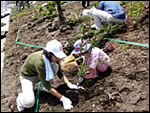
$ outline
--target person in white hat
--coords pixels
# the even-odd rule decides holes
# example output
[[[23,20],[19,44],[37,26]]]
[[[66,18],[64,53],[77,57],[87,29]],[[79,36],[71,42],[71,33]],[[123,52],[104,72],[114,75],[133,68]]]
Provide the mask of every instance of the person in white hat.
[[[107,69],[109,65],[110,59],[108,55],[101,49],[100,49],[97,47],[92,47],[91,44],[87,43],[87,41],[86,40],[82,40],[81,39],[77,40],[74,44],[74,49],[71,54],[84,56],[84,58],[85,58],[83,63],[88,66],[88,70],[86,75],[82,76],[85,78],[79,78],[81,79],[81,83],[84,79],[89,79],[98,77],[97,74],[99,72],[105,72]]]
[[[44,50],[33,53],[30,55],[28,57],[25,62],[21,68],[20,80],[22,88],[22,92],[18,94],[18,96],[16,100],[17,104],[17,108],[19,112],[24,111],[25,108],[30,108],[34,106],[35,102],[34,88],[33,90],[34,85],[40,81],[41,81],[41,85],[40,89],[48,92],[57,97],[63,104],[65,110],[69,110],[73,108],[72,103],[72,101],[68,98],[56,91],[56,89],[51,86],[51,80],[52,82],[54,78],[55,80],[55,75],[56,75],[66,83],[69,88],[72,89],[78,89],[79,87],[74,84],[72,84],[62,72],[59,64],[60,60],[67,56],[66,55],[63,51],[63,49],[62,45],[59,41],[55,40],[52,40],[47,43],[45,48],[44,49]]]
[[[115,1],[101,1],[100,3],[99,1],[98,8],[95,8],[94,5],[91,9],[87,9],[83,10],[82,14],[83,16],[87,16],[94,17],[95,24],[92,25],[91,28],[99,29],[102,25],[102,22],[110,22],[121,23],[125,23],[126,19],[125,12],[121,6],[120,4]]]

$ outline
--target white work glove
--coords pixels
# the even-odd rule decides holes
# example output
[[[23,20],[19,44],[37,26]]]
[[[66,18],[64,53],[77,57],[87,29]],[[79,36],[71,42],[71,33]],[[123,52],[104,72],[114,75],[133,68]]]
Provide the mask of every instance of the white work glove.
[[[70,89],[85,89],[83,87],[79,86],[76,85],[69,82],[67,85]]]
[[[70,99],[64,96],[62,96],[60,100],[61,101],[62,101],[64,109],[67,110],[69,110],[73,108],[72,103]]]
[[[77,82],[77,86],[79,86],[84,80],[84,78],[80,76]],[[81,86],[80,85],[80,87],[81,87]],[[83,89],[84,89],[84,88],[83,87]]]
[[[77,85],[73,84],[69,82],[67,85],[70,89],[78,89]]]

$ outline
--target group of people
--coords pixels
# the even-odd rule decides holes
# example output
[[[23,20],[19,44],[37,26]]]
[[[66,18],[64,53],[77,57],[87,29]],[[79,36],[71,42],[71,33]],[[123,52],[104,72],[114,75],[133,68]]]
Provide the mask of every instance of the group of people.
[[[30,8],[30,1],[16,1],[16,5],[18,8],[19,13],[20,12],[24,10],[26,5],[27,5],[28,8]]]
[[[95,8],[94,5],[91,9],[87,9],[83,10],[82,15],[85,16],[89,16],[93,18],[94,18],[95,24],[92,25],[91,28],[98,29],[101,27],[103,22],[110,22],[121,23],[125,23],[126,19],[126,15],[124,10],[121,6],[120,4],[115,1],[101,1],[100,3],[99,1],[98,8]]]
[[[34,85],[40,81],[41,81],[40,91],[41,90],[42,90],[50,93],[58,98],[62,103],[65,110],[69,110],[73,108],[71,100],[65,96],[59,93],[56,89],[52,87],[51,82],[52,81],[56,78],[56,74],[70,89],[79,89],[83,88],[79,86],[70,82],[67,78],[62,72],[61,70],[60,61],[67,56],[63,51],[63,47],[61,43],[57,40],[52,40],[47,43],[45,48],[41,51],[36,52],[29,55],[25,61],[21,68],[20,79],[21,84],[22,88],[22,92],[18,94],[18,96],[16,100],[17,104],[17,107],[18,111],[22,111],[26,108],[30,108],[34,106],[35,102],[34,87]],[[83,63],[88,66],[88,70],[85,76],[84,75],[84,79],[96,78],[98,76],[102,76],[104,75],[99,75],[96,73],[106,71],[109,65],[110,59],[108,55],[101,49],[97,47],[92,47],[90,46],[92,45],[85,40],[81,40],[81,39],[76,41],[74,45],[74,49],[71,54],[76,55],[80,55],[84,57],[85,57],[85,59]],[[125,13],[123,9],[117,2],[113,1],[101,1],[99,4],[98,8],[85,9],[82,14],[84,15],[82,16],[94,16],[95,22],[95,24],[91,26],[97,29],[101,27],[103,21],[105,21],[110,22],[110,21],[122,23],[125,22]]]

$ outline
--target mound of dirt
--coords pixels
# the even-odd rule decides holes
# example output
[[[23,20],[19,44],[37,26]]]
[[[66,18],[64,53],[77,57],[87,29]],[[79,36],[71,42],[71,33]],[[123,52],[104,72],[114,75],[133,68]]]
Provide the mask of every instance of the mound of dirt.
[[[111,59],[110,67],[107,72],[101,73],[99,78],[91,80],[85,80],[82,84],[85,89],[83,90],[71,90],[64,84],[59,81],[56,81],[56,89],[62,94],[71,99],[74,107],[70,112],[136,112],[142,112],[149,111],[149,52],[149,48],[139,46],[135,46],[123,44],[115,43],[116,48],[114,51],[107,53]],[[30,11],[30,14],[26,15],[19,19],[14,20],[10,24],[10,26],[5,45],[5,60],[2,80],[1,81],[1,112],[17,112],[16,103],[16,98],[19,92],[21,92],[21,86],[20,82],[19,77],[20,68],[23,64],[28,55],[36,51],[43,50],[40,48],[33,47],[17,44],[16,45],[16,40],[18,29],[18,27],[27,24],[25,27],[21,28],[19,35],[19,42],[42,46],[44,47],[49,40],[56,39],[60,41],[64,46],[65,52],[68,56],[73,48],[73,42],[75,39],[74,35],[79,34],[78,25],[68,26],[65,31],[61,31],[61,26],[57,29],[53,28],[53,24],[58,21],[57,17],[53,19],[46,19],[39,23],[34,26],[32,26],[33,23],[32,16],[37,14],[34,8]],[[145,9],[142,13],[136,28],[133,28],[132,25],[128,25],[128,29],[126,33],[118,34],[121,36],[117,39],[121,39],[141,43],[148,43],[149,39],[149,9]],[[40,92],[39,108],[39,112],[66,112],[63,107],[61,102],[55,97],[45,92]],[[65,7],[64,15],[70,12],[76,12],[80,16],[83,9],[81,3],[82,2],[76,2],[66,6]],[[71,82],[76,83],[78,78],[76,75],[77,73],[77,69],[71,71],[66,73],[64,72]],[[34,112],[35,106],[33,108],[27,109],[24,111]],[[145,4],[149,4],[149,2],[145,2]],[[35,88],[35,93],[37,91]],[[72,16],[71,14],[68,16]],[[127,13],[127,7],[126,10]]]

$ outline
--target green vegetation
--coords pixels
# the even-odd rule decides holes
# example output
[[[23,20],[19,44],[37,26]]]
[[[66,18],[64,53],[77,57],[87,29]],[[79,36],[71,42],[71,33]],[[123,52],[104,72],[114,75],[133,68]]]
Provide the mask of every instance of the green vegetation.
[[[92,45],[95,46],[100,47],[100,48],[104,47],[105,44],[107,40],[107,38],[111,38],[116,37],[116,33],[119,33],[124,31],[125,25],[123,24],[109,23],[104,23],[104,25],[99,29],[95,31],[94,31],[93,35],[94,34],[92,38],[91,37]]]
[[[75,36],[76,40],[81,39],[90,39],[91,41],[92,46],[96,46],[102,48],[100,47],[104,47],[105,43],[107,42],[107,38],[111,38],[116,37],[116,33],[124,32],[125,31],[124,27],[125,29],[125,25],[124,24],[108,23],[104,23],[103,27],[102,25],[100,29],[96,30],[90,30],[89,32],[89,27],[83,24],[78,26],[80,26],[80,34],[78,34]]]
[[[92,20],[91,19],[90,17],[78,17],[77,13],[74,11],[71,13],[67,13],[69,16],[70,14],[72,15],[71,18],[67,19],[65,22],[65,24],[67,24],[71,26],[78,25],[79,29],[79,33],[75,36],[75,40],[82,39],[89,39],[91,43],[92,47],[98,47],[102,48],[104,47],[106,42],[108,41],[107,38],[111,38],[116,37],[116,33],[124,32],[124,28],[126,28],[124,24],[108,23],[104,22],[103,26],[101,26],[101,28],[97,30],[90,30],[90,28],[87,24],[83,24]],[[60,2],[52,1],[48,1],[48,3],[46,6],[42,7],[43,6],[38,6],[37,11],[39,12],[39,16],[44,16],[44,18],[38,20],[35,24],[40,23],[45,19],[48,17],[49,18],[58,16],[59,12],[56,13],[56,4],[62,5],[63,4],[67,2],[65,1],[58,1]],[[135,1],[130,1],[132,2],[126,1],[118,1],[121,5],[129,3],[129,12],[130,16],[134,17],[138,17],[142,11],[143,10],[143,6],[144,2],[142,1],[137,2]],[[88,70],[87,66],[83,64],[81,64],[79,68],[81,68],[80,69],[77,75],[84,76]],[[23,12],[16,15],[15,18],[18,18],[29,13],[27,12],[29,11],[25,10]],[[127,47],[127,43],[122,50],[126,50],[128,46]],[[136,18],[134,18],[133,24],[136,24]],[[34,16],[32,16],[32,20],[34,20],[37,18]],[[98,1],[94,3],[96,3],[96,7],[97,7],[99,2]],[[90,5],[89,9],[91,7]],[[63,16],[62,14],[61,16]],[[1,25],[2,27],[2,24]]]
[[[81,64],[79,67],[79,72],[78,70],[77,76],[79,76],[83,77],[85,74],[86,76],[86,74],[88,70],[88,66],[84,64]]]
[[[126,4],[130,1],[117,1],[120,5]]]
[[[54,112],[54,108],[52,107],[50,107],[49,110],[50,112]]]
[[[24,10],[20,13],[19,13],[12,17],[12,19],[16,19],[24,16],[29,14],[29,9],[26,9]]]
[[[5,23],[1,23],[1,27],[5,26],[7,24]]]
[[[128,12],[131,17],[133,18],[133,22],[132,23],[134,27],[137,23],[137,20],[139,16],[143,10],[144,9],[143,4],[144,6],[144,1],[129,1],[131,2],[127,1],[119,1],[117,2],[121,5],[127,4],[128,2],[129,11],[130,12]]]
[[[144,9],[143,4],[144,6],[144,1],[138,1],[140,2],[134,1],[132,1],[129,5],[129,10],[130,8],[129,12],[130,16],[132,16],[134,20],[133,21],[133,25],[136,25],[137,22],[136,21],[139,16],[143,10]]]
[[[41,6],[40,5],[37,9],[40,14],[38,15],[41,16],[47,16],[54,17],[54,15],[57,16],[59,16],[59,23],[61,24],[65,23],[64,22],[63,7],[62,9],[61,5],[68,2],[65,1],[48,1],[47,5],[43,7]],[[53,13],[55,12],[53,11],[56,11],[56,7],[57,5],[57,10],[58,14],[57,15]]]
[[[52,15],[55,10],[55,1],[48,1],[47,5],[43,7],[42,6],[38,6],[37,11],[38,9],[39,15],[39,16],[43,16]]]
[[[65,23],[72,26],[77,25],[79,25],[83,22],[90,21],[90,19],[86,17],[79,17],[75,18],[75,16],[72,16],[71,18],[67,19]],[[72,17],[73,17],[74,18],[72,18]]]
[[[96,1],[96,7],[98,7],[99,1]]]
[[[84,24],[80,24],[79,26],[79,30],[81,34],[79,34],[75,36],[76,40],[81,39],[81,40],[86,39],[90,39],[91,41],[90,40],[91,44],[91,48],[94,47],[98,47],[102,48],[104,47],[106,42],[108,41],[107,38],[111,38],[117,36],[114,34],[119,33],[122,31],[124,31],[125,25],[121,24],[111,23],[104,23],[103,27],[102,25],[100,29],[96,30],[87,31],[90,30],[86,28],[88,28],[88,26]],[[87,74],[88,69],[87,65],[83,64],[82,63],[79,67],[79,73],[78,71],[77,75],[82,77]],[[128,46],[126,46],[122,49],[126,50]],[[101,63],[101,64],[105,62],[99,62],[97,63]],[[85,59],[89,58],[88,57],[87,55]]]
[[[38,6],[37,10],[38,12],[42,12],[43,11],[43,7],[41,5],[39,6]]]
[[[86,24],[80,24],[79,27],[79,31],[83,34],[88,31],[88,28]]]

